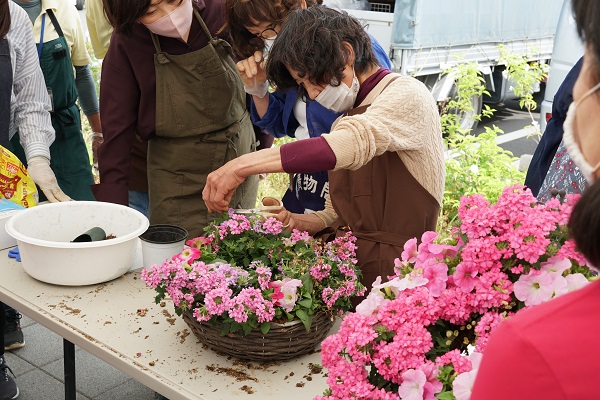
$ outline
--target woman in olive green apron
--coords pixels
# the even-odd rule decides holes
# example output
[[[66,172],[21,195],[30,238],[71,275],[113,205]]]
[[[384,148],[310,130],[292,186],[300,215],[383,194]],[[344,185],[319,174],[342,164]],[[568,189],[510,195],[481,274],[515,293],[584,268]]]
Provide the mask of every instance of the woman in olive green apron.
[[[54,143],[50,146],[51,162],[51,167],[57,178],[60,187],[68,196],[75,200],[95,200],[90,188],[94,181],[88,153],[81,131],[80,111],[76,103],[77,97],[74,74],[68,45],[61,28],[52,10],[48,9],[42,16],[42,27],[38,47],[38,52],[40,64],[52,103],[51,117],[56,136]],[[47,15],[60,37],[51,41],[44,43],[42,39]],[[26,163],[25,153],[19,142],[19,136],[15,134],[11,140],[12,150],[25,165]],[[40,190],[40,201],[47,200]]]
[[[150,220],[152,224],[176,224],[188,230],[190,237],[201,235],[210,218],[200,193],[205,185],[207,175],[235,157],[255,150],[255,135],[245,104],[245,96],[241,80],[231,57],[232,51],[230,45],[224,40],[212,36],[198,12],[195,8],[193,13],[209,39],[208,45],[199,50],[180,55],[172,55],[162,52],[157,34],[151,33],[156,52],[154,56],[156,79],[156,136],[150,140],[148,150],[148,173],[150,204]],[[230,205],[236,208],[254,207],[257,188],[257,177],[253,176],[239,187]]]

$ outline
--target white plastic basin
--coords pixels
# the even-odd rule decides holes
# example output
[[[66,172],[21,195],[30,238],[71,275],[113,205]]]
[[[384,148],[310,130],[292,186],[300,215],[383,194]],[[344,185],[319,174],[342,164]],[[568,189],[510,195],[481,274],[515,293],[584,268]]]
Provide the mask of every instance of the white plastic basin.
[[[96,284],[115,279],[131,269],[138,245],[139,237],[149,226],[149,221],[143,214],[129,207],[111,203],[87,201],[72,201],[67,202],[42,204],[19,212],[10,218],[6,224],[6,232],[16,239],[19,249],[24,270],[35,279],[52,284],[74,286]],[[101,227],[108,234],[117,238],[91,242],[71,243],[74,238],[94,227]]]

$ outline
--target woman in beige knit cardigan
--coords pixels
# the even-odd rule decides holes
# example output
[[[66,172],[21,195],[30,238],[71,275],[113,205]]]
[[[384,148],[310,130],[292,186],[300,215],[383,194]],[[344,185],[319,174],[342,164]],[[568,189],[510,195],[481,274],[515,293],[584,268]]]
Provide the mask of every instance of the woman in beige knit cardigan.
[[[386,277],[393,274],[394,259],[400,256],[405,242],[412,237],[420,237],[426,230],[434,230],[444,190],[445,172],[442,133],[436,104],[427,88],[416,79],[391,73],[385,69],[379,68],[372,50],[369,37],[356,19],[343,12],[319,6],[291,12],[279,33],[271,51],[266,68],[269,80],[282,89],[302,87],[304,95],[335,111],[347,111],[333,126],[331,132],[320,137],[298,141],[237,158],[210,174],[203,192],[203,198],[209,210],[222,211],[227,210],[233,190],[250,175],[277,172],[297,173],[329,170],[329,196],[325,210],[308,214],[294,214],[284,211],[277,215],[287,229],[299,229],[314,234],[328,227],[340,235],[349,230],[358,238],[357,257],[363,273],[363,283],[369,287],[377,276]]]

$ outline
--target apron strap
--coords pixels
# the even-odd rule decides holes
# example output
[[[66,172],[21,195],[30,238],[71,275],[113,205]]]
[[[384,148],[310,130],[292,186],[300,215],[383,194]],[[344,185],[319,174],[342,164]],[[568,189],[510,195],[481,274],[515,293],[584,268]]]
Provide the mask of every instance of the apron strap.
[[[46,13],[42,14],[41,28],[40,33],[40,38],[38,44],[38,59],[41,59],[41,57],[43,46],[43,42],[45,26],[45,21]]]
[[[8,149],[9,147],[9,130],[11,109],[10,105],[13,82],[12,65],[9,48],[8,41],[5,37],[0,40],[0,145]]]
[[[210,42],[211,40],[212,42],[213,38],[210,32],[200,15],[197,9],[195,7],[194,9],[194,13],[202,28],[209,39]]]
[[[57,19],[54,14],[54,12],[50,9],[46,10],[46,11],[54,27],[57,32],[59,37],[64,37],[64,34]]]

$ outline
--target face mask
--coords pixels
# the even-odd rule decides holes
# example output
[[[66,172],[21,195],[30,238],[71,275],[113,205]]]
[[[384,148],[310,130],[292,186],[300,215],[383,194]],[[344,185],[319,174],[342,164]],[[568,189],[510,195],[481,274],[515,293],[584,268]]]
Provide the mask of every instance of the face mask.
[[[150,31],[158,35],[175,38],[183,38],[190,28],[193,16],[192,0],[184,0],[180,6],[168,14],[149,24],[144,24]]]
[[[581,171],[588,183],[592,184],[595,180],[595,174],[600,168],[600,162],[595,166],[591,166],[585,159],[576,138],[578,135],[576,131],[574,123],[577,105],[581,103],[586,98],[600,88],[600,82],[588,91],[576,102],[570,104],[565,121],[563,125],[564,132],[563,137],[564,143],[569,155]]]
[[[276,35],[272,37],[267,39],[263,39],[264,44],[263,53],[263,59],[265,59],[266,60],[269,53],[272,47],[277,36],[278,35]]]
[[[344,112],[352,108],[356,100],[360,86],[360,85],[353,68],[353,73],[354,75],[351,87],[349,87],[342,82],[337,86],[327,85],[315,99],[322,106],[335,112]]]

